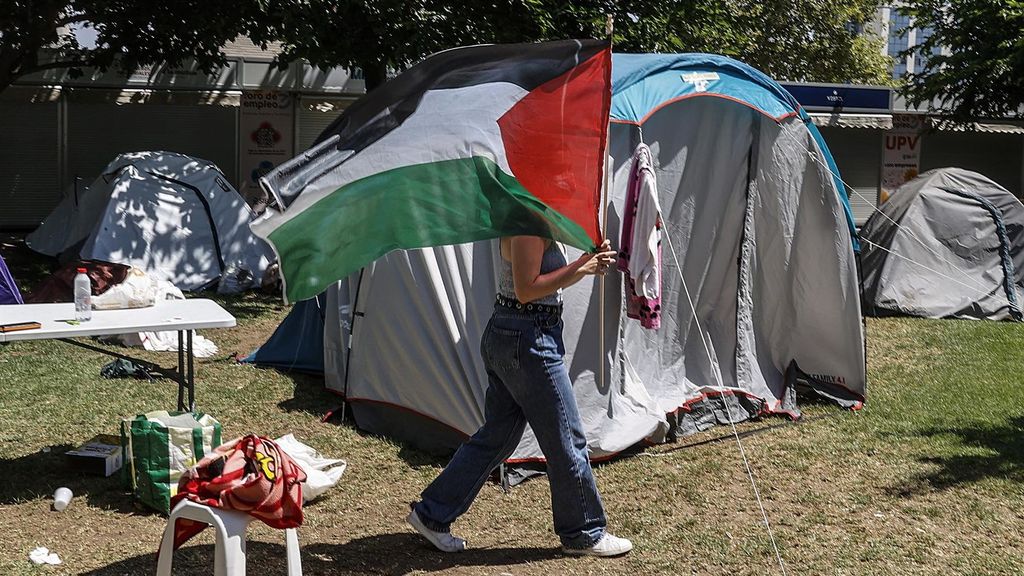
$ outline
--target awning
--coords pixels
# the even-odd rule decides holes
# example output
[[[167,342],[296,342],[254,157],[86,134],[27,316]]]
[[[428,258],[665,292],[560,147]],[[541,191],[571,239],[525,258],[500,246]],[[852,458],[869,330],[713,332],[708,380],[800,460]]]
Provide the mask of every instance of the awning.
[[[891,114],[836,113],[809,113],[809,115],[816,126],[823,127],[859,128],[885,130],[892,129],[892,118]]]
[[[938,130],[943,131],[966,132],[975,132],[1001,134],[1024,134],[1024,127],[1011,124],[983,123],[975,122],[956,122],[949,120],[941,120],[931,119],[932,126]]]

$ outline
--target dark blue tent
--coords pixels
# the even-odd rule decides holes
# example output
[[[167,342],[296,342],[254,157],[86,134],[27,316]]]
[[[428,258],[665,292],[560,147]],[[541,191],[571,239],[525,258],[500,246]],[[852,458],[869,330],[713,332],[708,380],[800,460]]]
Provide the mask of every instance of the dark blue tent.
[[[319,374],[324,373],[323,348],[324,318],[324,295],[315,298],[298,302],[266,342],[242,361],[264,367],[274,368],[285,371],[295,371]]]
[[[0,257],[0,304],[22,304],[23,300],[20,292],[1,255]]]

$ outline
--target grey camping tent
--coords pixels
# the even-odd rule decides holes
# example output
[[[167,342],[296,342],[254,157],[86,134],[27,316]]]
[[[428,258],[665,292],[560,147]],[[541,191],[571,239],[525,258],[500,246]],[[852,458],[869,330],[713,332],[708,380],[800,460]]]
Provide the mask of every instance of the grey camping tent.
[[[611,273],[601,302],[597,280],[581,282],[565,291],[565,355],[593,459],[607,458],[644,440],[657,441],[724,423],[769,414],[798,415],[795,390],[802,385],[849,408],[861,406],[865,392],[864,344],[851,222],[847,203],[828,150],[807,115],[787,92],[761,73],[728,58],[706,55],[613,55],[612,123],[609,138],[613,169],[607,234],[617,241],[631,157],[638,142],[647,142],[654,154],[666,230],[661,328],[650,332],[623,314],[622,277]],[[450,449],[481,425],[486,377],[477,347],[493,306],[496,283],[496,241],[393,252],[330,288],[322,301],[324,373],[327,387],[348,399],[360,428],[402,439],[426,449]],[[511,461],[540,460],[541,453],[529,429]],[[600,306],[604,306],[604,350],[599,346]],[[336,151],[310,150],[310,158]]]
[[[997,183],[978,173],[956,168],[943,168],[924,173],[897,189],[861,229],[862,248],[863,306],[866,314],[879,316],[899,314],[932,318],[959,318],[1005,320],[1021,320],[1021,298],[1024,287],[1024,204]]]
[[[248,224],[257,217],[216,165],[208,161],[173,152],[146,151],[119,154],[90,186],[65,197],[40,226],[26,238],[26,244],[36,252],[64,258],[96,260],[130,265],[172,283],[183,291],[199,290],[219,282],[219,291],[236,292],[249,287],[258,287],[273,257],[272,248],[251,232]]]

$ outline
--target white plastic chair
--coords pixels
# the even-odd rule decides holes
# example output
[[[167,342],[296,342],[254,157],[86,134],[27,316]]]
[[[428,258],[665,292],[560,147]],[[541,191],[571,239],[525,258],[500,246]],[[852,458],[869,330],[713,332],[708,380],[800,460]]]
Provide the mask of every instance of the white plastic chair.
[[[171,513],[163,535],[158,556],[156,576],[171,576],[175,524],[178,518],[190,519],[211,525],[216,533],[214,576],[246,576],[246,532],[249,524],[255,518],[247,513],[213,508],[187,500],[182,500]],[[297,533],[295,529],[285,529],[286,541],[288,576],[302,576],[302,572]]]

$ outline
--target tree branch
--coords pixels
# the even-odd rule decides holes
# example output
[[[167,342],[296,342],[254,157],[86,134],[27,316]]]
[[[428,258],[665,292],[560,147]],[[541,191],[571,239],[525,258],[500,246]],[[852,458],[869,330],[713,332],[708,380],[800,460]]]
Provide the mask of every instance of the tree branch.
[[[56,24],[58,27],[74,23],[88,22],[89,20],[84,13],[80,13],[76,14],[70,15],[56,20]]]

